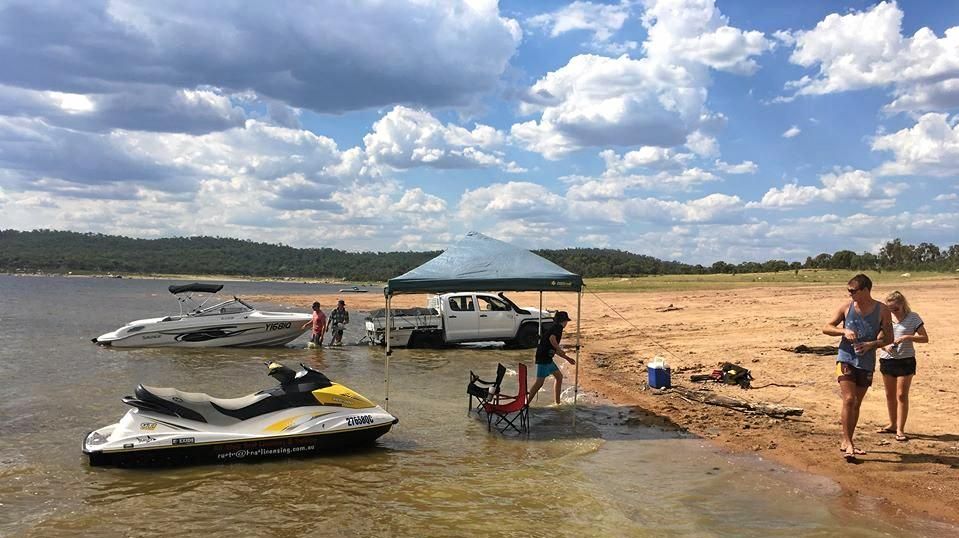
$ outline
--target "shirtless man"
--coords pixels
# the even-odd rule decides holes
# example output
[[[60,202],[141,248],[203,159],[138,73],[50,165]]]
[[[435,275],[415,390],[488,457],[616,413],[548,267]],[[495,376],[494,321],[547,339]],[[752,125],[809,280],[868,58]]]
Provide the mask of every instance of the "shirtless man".
[[[842,439],[840,448],[846,461],[854,461],[856,456],[866,454],[863,450],[856,448],[853,439],[863,399],[872,382],[876,361],[876,350],[892,343],[894,336],[890,310],[886,305],[871,296],[872,282],[865,274],[857,274],[847,284],[847,291],[851,298],[840,306],[823,328],[823,334],[841,337],[837,361],[837,377],[841,391],[842,403],[841,413]]]

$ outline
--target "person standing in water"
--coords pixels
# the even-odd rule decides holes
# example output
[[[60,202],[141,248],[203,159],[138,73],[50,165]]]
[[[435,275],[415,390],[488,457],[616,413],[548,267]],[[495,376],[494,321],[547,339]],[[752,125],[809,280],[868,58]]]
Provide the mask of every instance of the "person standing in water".
[[[319,302],[313,302],[312,307],[313,312],[311,320],[303,325],[302,328],[305,329],[312,324],[312,332],[310,340],[310,344],[317,347],[322,346],[322,342],[326,331],[326,317],[322,310]]]
[[[855,460],[855,456],[866,454],[863,450],[855,447],[853,437],[858,422],[861,404],[868,389],[872,384],[877,349],[892,344],[894,338],[890,311],[884,304],[871,296],[872,282],[865,274],[858,274],[846,283],[850,299],[840,306],[823,328],[823,334],[841,337],[838,354],[836,375],[840,388],[842,400],[841,416],[842,438],[840,449],[847,461]]]
[[[343,333],[345,329],[345,325],[349,323],[349,314],[345,307],[345,302],[342,300],[338,300],[337,306],[330,314],[331,340],[331,346],[334,345],[341,346]]]
[[[880,429],[878,433],[895,433],[896,441],[907,441],[905,425],[909,409],[909,393],[911,382],[916,371],[916,356],[914,343],[928,343],[929,339],[923,321],[916,312],[912,311],[908,302],[902,293],[895,291],[886,297],[886,304],[894,318],[894,342],[880,349],[880,370],[882,374],[885,388],[889,418],[889,426]]]
[[[568,355],[560,343],[563,335],[563,330],[570,320],[568,313],[564,311],[558,311],[554,317],[554,322],[550,327],[541,337],[535,353],[536,373],[536,380],[530,389],[528,403],[532,400],[543,385],[547,376],[551,375],[555,378],[554,393],[554,403],[559,405],[562,386],[563,376],[553,360],[553,356],[557,355],[563,358],[570,364],[575,364],[575,360]]]

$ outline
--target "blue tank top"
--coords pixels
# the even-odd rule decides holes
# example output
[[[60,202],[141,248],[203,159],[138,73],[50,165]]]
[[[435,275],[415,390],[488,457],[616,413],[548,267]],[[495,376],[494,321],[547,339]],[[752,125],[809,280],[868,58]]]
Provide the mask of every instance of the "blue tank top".
[[[851,303],[844,320],[844,327],[853,330],[857,336],[856,342],[876,341],[881,328],[880,318],[881,304],[877,302],[873,311],[864,316],[855,311],[854,303]],[[854,350],[852,341],[843,336],[839,346],[838,361],[850,364],[856,368],[869,371],[875,371],[876,351],[872,349],[861,355],[857,355]]]

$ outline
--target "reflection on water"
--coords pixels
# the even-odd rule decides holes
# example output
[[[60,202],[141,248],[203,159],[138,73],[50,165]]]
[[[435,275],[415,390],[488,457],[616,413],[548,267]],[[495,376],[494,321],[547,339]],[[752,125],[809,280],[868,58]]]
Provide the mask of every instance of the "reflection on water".
[[[485,421],[467,415],[467,371],[494,372],[497,361],[512,366],[531,359],[531,352],[482,347],[442,350],[396,350],[391,360],[391,411],[401,422],[373,448],[334,457],[154,470],[89,468],[79,449],[86,431],[116,421],[126,410],[119,400],[140,382],[231,397],[273,385],[262,363],[269,360],[309,364],[374,400],[383,401],[385,371],[383,350],[361,346],[307,350],[305,337],[282,349],[118,350],[95,347],[88,339],[132,319],[165,311],[170,305],[164,291],[169,282],[149,281],[0,277],[2,346],[0,356],[0,535],[55,536],[202,534],[206,536],[286,535],[356,536],[830,536],[840,531],[851,537],[955,533],[956,529],[924,522],[902,529],[872,513],[854,513],[837,503],[838,488],[828,480],[788,471],[752,456],[729,456],[688,435],[641,426],[643,411],[609,404],[581,394],[575,429],[570,405],[533,408],[530,437],[487,434]],[[290,293],[289,285],[245,283],[231,293]],[[357,323],[344,340],[357,341],[362,335]],[[505,391],[515,390],[516,376],[507,376]],[[321,288],[299,285],[296,292],[321,292]]]

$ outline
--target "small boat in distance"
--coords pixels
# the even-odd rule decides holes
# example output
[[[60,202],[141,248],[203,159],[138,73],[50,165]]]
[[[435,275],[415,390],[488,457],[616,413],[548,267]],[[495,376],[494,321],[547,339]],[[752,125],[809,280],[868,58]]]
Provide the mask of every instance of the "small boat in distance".
[[[339,292],[344,293],[367,293],[368,291],[369,290],[361,289],[357,286],[353,286],[349,288],[340,289]]]

